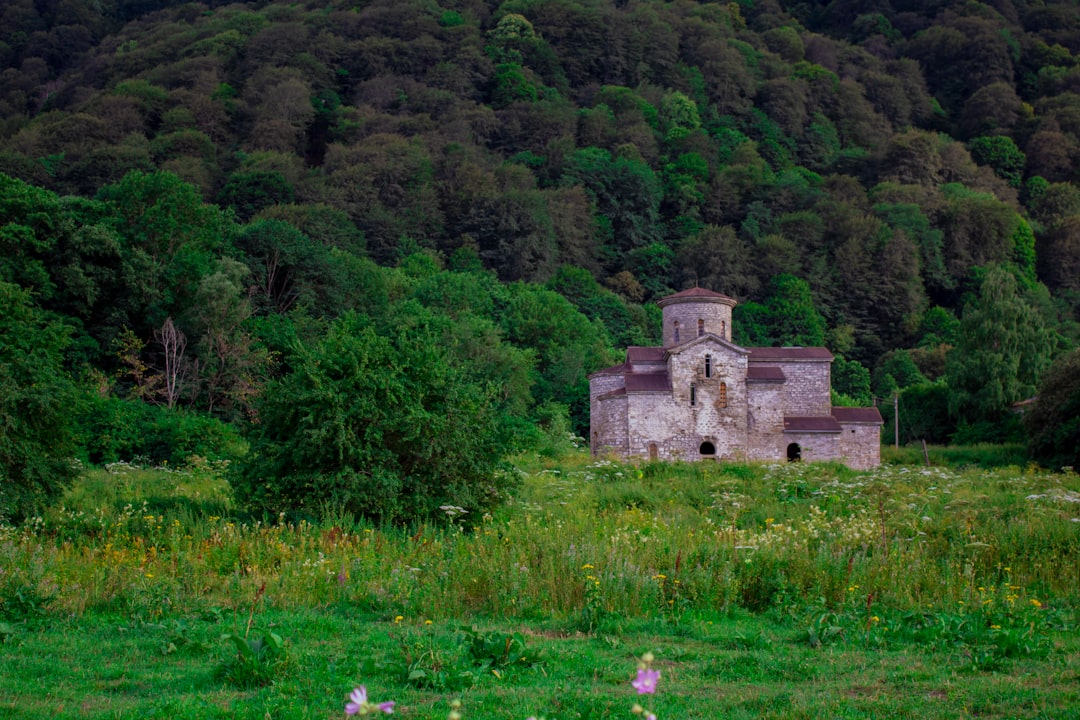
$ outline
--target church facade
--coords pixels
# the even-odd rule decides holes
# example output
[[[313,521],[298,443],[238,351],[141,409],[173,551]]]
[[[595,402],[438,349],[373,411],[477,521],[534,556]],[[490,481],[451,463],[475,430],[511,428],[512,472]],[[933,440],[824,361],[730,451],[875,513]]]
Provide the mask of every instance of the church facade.
[[[663,321],[662,347],[629,347],[624,363],[590,374],[590,419],[591,447],[594,454],[612,453],[626,457],[691,460],[837,460],[859,470],[880,465],[880,429],[884,421],[876,408],[833,407],[831,403],[831,353],[824,348],[806,347],[759,348],[738,346],[731,341],[733,298],[697,287],[660,299]]]

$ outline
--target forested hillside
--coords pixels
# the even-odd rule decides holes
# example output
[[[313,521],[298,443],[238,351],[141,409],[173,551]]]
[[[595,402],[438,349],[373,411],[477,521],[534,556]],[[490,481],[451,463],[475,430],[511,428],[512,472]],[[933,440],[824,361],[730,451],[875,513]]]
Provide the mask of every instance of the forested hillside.
[[[446,367],[418,397],[427,414],[467,386],[487,403],[472,409],[508,438],[535,424],[585,430],[588,373],[615,360],[625,344],[655,342],[655,298],[695,284],[736,297],[735,340],[748,344],[826,344],[838,355],[833,377],[845,403],[902,393],[904,439],[1004,439],[1017,430],[1009,405],[1032,396],[1051,361],[1077,344],[1080,306],[1080,8],[1071,0],[967,2],[881,0],[692,2],[570,0],[185,3],[171,0],[8,0],[0,11],[0,278],[12,327],[48,338],[33,369],[54,379],[57,396],[83,397],[79,429],[84,458],[96,462],[148,451],[135,428],[160,427],[165,457],[194,451],[177,437],[228,437],[239,426],[257,443],[269,441],[262,415],[289,415],[267,392],[304,394],[294,377],[318,378],[319,356],[403,358],[401,368]],[[46,387],[11,370],[11,388]],[[439,349],[425,357],[418,339]]]

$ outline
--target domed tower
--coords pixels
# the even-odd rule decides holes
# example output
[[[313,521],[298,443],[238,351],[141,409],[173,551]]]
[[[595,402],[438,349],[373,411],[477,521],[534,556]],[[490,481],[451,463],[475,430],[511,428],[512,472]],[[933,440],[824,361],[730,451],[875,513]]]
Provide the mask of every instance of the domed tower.
[[[701,288],[695,287],[661,299],[657,304],[663,310],[663,344],[664,348],[676,346],[708,333],[712,333],[730,342],[732,335],[732,309],[737,304],[735,300],[722,294]]]

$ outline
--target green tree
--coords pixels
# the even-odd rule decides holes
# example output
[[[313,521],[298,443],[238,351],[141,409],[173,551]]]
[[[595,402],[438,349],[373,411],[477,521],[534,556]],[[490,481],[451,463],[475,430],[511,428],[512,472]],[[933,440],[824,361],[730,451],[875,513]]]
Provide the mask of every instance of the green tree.
[[[332,323],[325,337],[310,346],[296,344],[291,364],[295,370],[267,388],[257,405],[260,422],[251,426],[251,451],[230,479],[239,503],[252,510],[272,514],[283,512],[316,515],[329,508],[387,522],[407,522],[440,515],[440,506],[453,505],[475,514],[497,503],[512,484],[510,475],[501,471],[502,457],[514,447],[507,416],[499,411],[499,379],[470,380],[462,368],[451,363],[433,316],[399,317],[394,325],[381,329],[354,313],[347,313]]]
[[[1028,450],[1031,457],[1048,467],[1056,468],[1069,466],[1075,469],[1080,468],[1080,349],[1075,349],[1058,358],[1043,376],[1035,402],[1024,417],[1023,423],[1028,435]]]
[[[567,160],[562,181],[563,185],[582,184],[595,201],[598,211],[609,223],[613,233],[614,251],[622,253],[649,244],[660,236],[660,222],[659,207],[662,196],[661,183],[651,168],[641,160],[628,157],[614,156],[606,150],[592,147],[575,151]]]
[[[1008,182],[1010,186],[1016,188],[1020,187],[1026,162],[1026,157],[1009,136],[997,135],[999,136],[984,136],[973,139],[968,146],[973,159],[978,163],[992,167],[997,174]]]
[[[808,282],[791,275],[781,274],[770,280],[767,299],[762,303],[749,302],[736,306],[733,327],[737,341],[744,345],[756,344],[762,346],[782,345],[795,346],[822,346],[825,341],[825,322],[815,305]]]
[[[986,270],[977,296],[966,304],[961,318],[957,344],[947,358],[946,377],[951,392],[950,412],[961,421],[973,425],[982,422],[996,424],[1003,420],[1010,404],[1034,396],[1042,373],[1050,363],[1057,345],[1057,337],[1041,313],[1026,300],[1014,275],[1007,266],[991,265]]]
[[[74,476],[72,412],[77,395],[62,367],[62,354],[68,341],[68,331],[59,323],[48,319],[32,302],[28,293],[9,283],[0,282],[0,518],[18,522],[56,498]]]

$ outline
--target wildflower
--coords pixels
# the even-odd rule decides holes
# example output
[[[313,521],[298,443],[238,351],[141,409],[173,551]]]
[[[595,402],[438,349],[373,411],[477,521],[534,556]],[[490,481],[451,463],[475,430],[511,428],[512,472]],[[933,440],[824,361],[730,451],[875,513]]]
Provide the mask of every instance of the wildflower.
[[[594,565],[588,563],[581,566],[582,571],[583,570],[590,569],[594,569]]]
[[[404,620],[403,616],[399,615],[394,618],[394,623],[397,624]]]
[[[432,620],[428,619],[423,623],[426,625],[430,625],[432,624]]]
[[[353,690],[346,705],[345,709],[346,715],[366,715],[373,712],[381,712],[392,715],[395,702],[391,701],[379,703],[372,703],[368,701],[367,694],[365,686],[361,685]]]
[[[657,682],[660,676],[660,671],[647,668],[639,668],[636,679],[632,681],[632,686],[637,690],[638,694],[655,694]]]
[[[1042,608],[1043,604],[1038,600],[1033,598],[1030,601],[1032,605],[1036,608]]]

